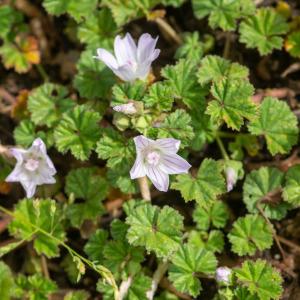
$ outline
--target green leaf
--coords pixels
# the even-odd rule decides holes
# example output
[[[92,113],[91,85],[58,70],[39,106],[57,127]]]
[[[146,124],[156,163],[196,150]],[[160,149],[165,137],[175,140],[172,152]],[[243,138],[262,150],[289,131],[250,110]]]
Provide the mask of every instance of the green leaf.
[[[45,125],[49,127],[55,124],[60,120],[63,113],[69,110],[74,107],[75,102],[71,99],[66,97],[69,93],[67,89],[63,86],[56,84],[47,83],[37,88],[29,95],[28,102],[28,109],[31,114],[31,119],[35,124],[40,125]]]
[[[193,129],[191,125],[191,118],[189,114],[185,110],[181,109],[177,109],[176,111],[168,115],[161,124],[158,125],[158,131],[157,138],[168,138],[173,137],[171,138],[177,139],[181,141],[181,148],[188,146],[193,138],[194,138],[194,134]]]
[[[162,69],[161,73],[163,77],[167,79],[166,83],[172,90],[174,98],[181,101],[190,108],[199,106],[205,107],[205,97],[207,93],[207,89],[202,87],[197,83],[197,79],[196,75],[197,67],[194,61],[190,59],[181,59],[174,65],[168,65]]]
[[[129,163],[125,168],[125,173],[124,170],[114,169],[109,169],[107,173],[107,178],[111,186],[118,188],[124,193],[127,194],[134,194],[138,192],[138,186],[137,181],[133,180],[130,179],[129,172]]]
[[[201,232],[195,231],[197,230],[192,230],[189,234],[188,239],[188,243],[192,245],[198,249],[202,249],[202,248],[208,251],[220,253],[222,253],[224,246],[224,236],[222,232],[218,230],[212,230],[208,233],[203,231]]]
[[[215,270],[217,265],[217,261],[213,253],[202,249],[197,248],[190,244],[186,244],[181,247],[171,259],[172,264],[169,270],[169,278],[174,285],[176,289],[183,293],[187,293],[195,297],[199,295],[202,289],[201,284],[197,276],[203,274],[213,274]]]
[[[108,232],[102,229],[98,229],[89,239],[87,243],[86,243],[84,247],[84,251],[88,256],[88,257],[91,261],[102,262],[103,256],[103,250],[108,238]]]
[[[272,231],[269,224],[262,217],[258,215],[247,215],[244,217],[240,217],[234,222],[233,227],[228,236],[229,239],[232,245],[232,251],[240,256],[245,255],[254,255],[257,250],[263,250],[268,249],[272,246],[273,240]]]
[[[248,155],[252,156],[252,157],[258,154],[260,147],[260,145],[256,136],[248,135],[237,135],[234,141],[230,143],[229,144],[229,150],[232,152],[231,157],[232,159],[242,161],[244,157],[244,151],[242,150],[246,150]]]
[[[234,30],[236,27],[236,20],[241,16],[240,9],[240,0],[194,0],[192,1],[194,13],[197,18],[201,19],[209,15],[209,24],[213,29],[219,27],[220,27],[224,30]]]
[[[66,185],[65,190],[68,196],[72,195],[77,199],[82,199],[86,201],[79,203],[74,203],[69,205],[67,211],[67,215],[70,219],[71,223],[74,227],[80,227],[84,220],[95,220],[99,216],[103,214],[104,208],[102,204],[102,200],[106,198],[108,191],[108,185],[106,180],[101,176],[96,174],[97,170],[96,168],[78,168],[70,171],[66,179]]]
[[[14,282],[12,274],[9,268],[4,262],[0,261],[0,299],[3,300],[10,300],[13,295]]]
[[[271,53],[273,49],[281,49],[283,41],[281,35],[285,34],[288,30],[288,25],[283,16],[282,16],[273,9],[271,8],[261,8],[257,10],[256,15],[251,15],[240,24],[240,42],[245,43],[248,48],[257,48],[261,55],[265,55]]]
[[[14,9],[9,5],[1,5],[0,8],[0,26],[1,30],[0,34],[0,38],[5,39],[8,37],[10,32],[15,24],[16,23],[20,22],[24,19],[23,18],[22,14],[18,11]]]
[[[151,287],[151,280],[149,277],[142,274],[138,274],[140,275],[134,277],[127,294],[124,298],[124,300],[147,300],[146,293]],[[97,284],[97,290],[102,293],[103,296],[103,300],[110,300],[114,298],[112,287],[107,284],[106,284],[99,280]]]
[[[100,136],[100,129],[98,123],[101,119],[99,114],[89,109],[86,106],[82,105],[81,106],[77,106],[72,110],[68,112],[63,115],[62,119],[56,128],[54,135],[55,141],[57,148],[60,152],[64,153],[70,150],[73,155],[78,159],[83,160],[87,160],[89,157],[96,144],[96,143]]]
[[[197,31],[190,33],[186,33],[183,37],[183,44],[176,50],[175,57],[176,59],[185,58],[189,59],[196,62],[199,62],[202,57],[204,53],[204,46],[202,42],[200,40],[199,33]]]
[[[154,251],[157,257],[169,257],[173,252],[177,250],[181,242],[183,226],[183,217],[175,210],[169,206],[165,206],[161,209],[157,206],[147,204],[139,206],[127,216],[126,222],[130,227],[127,234],[127,238],[130,244],[137,246],[144,246],[148,252]]]
[[[300,204],[300,165],[297,165],[290,168],[289,168],[286,174],[286,182],[283,191],[283,199],[295,207],[298,207]]]
[[[149,277],[142,274],[135,277],[131,286],[129,290],[128,289],[128,294],[126,298],[128,300],[147,300],[146,292],[151,289],[151,285],[152,281]]]
[[[6,40],[0,48],[0,54],[2,58],[3,63],[6,69],[10,69],[12,68],[18,73],[26,73],[31,69],[33,64],[38,64],[40,61],[40,53],[38,47],[38,43],[36,39],[31,36],[28,37],[24,36],[17,36],[13,42]]]
[[[78,283],[78,282],[80,278],[80,273],[78,269],[77,264],[74,260],[72,256],[69,254],[67,254],[63,259],[60,264],[61,268],[62,267],[68,278],[71,283],[74,284]]]
[[[97,11],[89,16],[85,21],[78,26],[78,37],[81,42],[87,44],[89,48],[93,49],[100,48],[111,49],[113,45],[113,39],[117,32],[117,28],[112,16],[110,10],[106,8],[104,8],[99,11]]]
[[[210,143],[210,142],[214,141],[218,127],[216,123],[212,122],[211,118],[209,116],[198,110],[193,110],[189,113],[192,119],[192,126],[194,130],[195,133],[193,141],[191,146],[193,150],[198,151],[202,150],[206,143]]]
[[[258,259],[254,262],[248,260],[243,263],[242,267],[235,270],[236,275],[241,284],[247,287],[247,288],[252,295],[257,295],[260,300],[269,300],[273,299],[276,300],[280,299],[282,293],[282,289],[281,285],[283,280],[277,270],[268,265],[266,261]]]
[[[132,141],[125,138],[112,128],[108,128],[104,133],[102,137],[97,144],[96,152],[97,152],[99,158],[107,160],[107,167],[112,168],[117,168],[122,167],[129,171],[131,161],[133,164],[134,156],[134,146]]]
[[[201,65],[197,74],[198,80],[202,85],[211,82],[217,82],[223,79],[227,78],[232,80],[235,79],[245,79],[249,76],[249,72],[248,68],[237,63],[233,63],[221,57],[214,55],[206,55],[201,61]]]
[[[163,82],[158,82],[153,84],[152,84],[148,90],[148,92],[144,98],[143,97],[143,101],[144,103],[146,108],[154,108],[158,111],[160,112],[165,111],[170,111],[172,108],[174,100],[173,91],[171,87]]]
[[[229,218],[229,212],[227,207],[223,202],[219,201],[214,201],[205,206],[201,206],[197,205],[193,213],[193,219],[195,223],[196,221],[197,227],[198,229],[203,230],[207,230],[212,226],[213,226],[217,228],[224,228]]]
[[[81,97],[85,97],[89,99],[93,99],[102,98],[106,97],[109,93],[111,88],[115,82],[115,77],[113,73],[100,61],[92,57],[96,54],[91,50],[87,50],[82,52],[79,60],[76,66],[77,66],[78,73],[76,75],[73,82],[75,88],[78,90]]]
[[[105,6],[109,7],[111,11],[116,23],[120,27],[129,22],[132,20],[142,17],[147,12],[155,5],[159,2],[155,0],[146,0],[148,1],[140,0],[134,0],[136,1],[128,0],[102,0],[102,4]]]
[[[186,0],[164,0],[160,1],[165,5],[167,6],[171,6],[178,7],[182,5],[185,1]]]
[[[251,295],[247,288],[239,286],[235,289],[234,294],[235,297],[240,300],[261,300],[255,295]]]
[[[206,113],[210,115],[213,122],[221,124],[224,120],[228,127],[237,130],[244,124],[243,118],[249,119],[253,119],[256,115],[256,107],[254,103],[250,99],[254,92],[254,88],[248,81],[242,80],[231,80],[227,78],[213,84],[211,90],[212,95],[214,98],[214,100],[210,101],[207,108]]]
[[[55,283],[49,279],[48,279],[44,277],[40,274],[35,274],[26,278],[24,275],[19,275],[16,280],[17,289],[17,293],[22,299],[37,300],[48,300],[51,293],[57,291],[57,287]]]
[[[125,223],[122,221],[118,219],[115,219],[111,224],[111,234],[114,240],[126,240],[126,235],[129,228],[129,226]],[[124,209],[125,211],[125,208]]]
[[[280,220],[286,215],[289,204],[281,201],[281,190],[283,178],[283,173],[275,168],[262,167],[258,170],[255,170],[248,174],[244,183],[243,190],[243,200],[245,203],[249,212],[258,212],[258,205],[264,212],[267,217],[273,219]]]
[[[54,141],[52,132],[37,131],[35,125],[29,120],[24,120],[20,122],[20,124],[15,128],[14,133],[14,137],[16,141],[16,144],[25,147],[30,147],[32,143],[37,137],[41,138],[46,144],[48,148],[49,147],[53,145]]]
[[[82,0],[79,2],[75,0],[66,0],[62,1],[58,0],[43,0],[43,5],[49,14],[52,14],[58,16],[62,14],[67,13],[71,15],[77,22],[81,21],[83,17],[85,18],[90,17],[90,15],[96,8],[98,1],[99,0]]]
[[[55,240],[50,238],[37,229],[39,228],[49,233],[57,239],[61,241],[65,241],[65,234],[62,223],[62,213],[60,207],[56,205],[55,201],[50,199],[42,199],[36,200],[28,199],[24,199],[18,203],[15,208],[13,221],[9,224],[9,232],[17,238],[32,240],[34,240],[34,247],[38,254],[43,254],[50,258],[59,256],[59,243]]]
[[[255,135],[264,135],[266,139],[268,149],[272,155],[279,153],[287,153],[291,150],[292,146],[296,144],[298,140],[298,132],[299,134],[297,118],[293,113],[289,107],[286,102],[270,97],[265,97],[260,107],[260,115],[258,118],[251,121],[248,127],[250,132]]]
[[[119,83],[114,85],[112,89],[112,99],[111,106],[119,105],[122,104],[126,104],[130,101],[140,101],[142,100],[147,88],[145,82],[141,81],[137,81],[132,83],[125,82],[127,83]]]
[[[133,275],[137,273],[141,270],[141,263],[144,259],[144,250],[141,248],[134,247],[128,244],[127,240],[114,240],[106,243],[103,253],[104,257],[104,265],[110,270],[118,276],[119,276],[121,272],[125,272],[128,276]]]
[[[204,159],[195,178],[188,174],[177,175],[176,180],[170,187],[181,192],[181,194],[185,201],[189,201],[194,200],[202,206],[208,204],[207,202],[216,200],[217,196],[225,192],[225,181],[222,175],[220,167],[218,163],[212,159]]]
[[[288,35],[287,39],[285,43],[285,49],[294,57],[300,57],[300,31],[295,31]]]
[[[88,300],[89,296],[90,296],[89,293],[83,290],[79,290],[75,291],[72,291],[67,293],[65,296],[63,300]]]

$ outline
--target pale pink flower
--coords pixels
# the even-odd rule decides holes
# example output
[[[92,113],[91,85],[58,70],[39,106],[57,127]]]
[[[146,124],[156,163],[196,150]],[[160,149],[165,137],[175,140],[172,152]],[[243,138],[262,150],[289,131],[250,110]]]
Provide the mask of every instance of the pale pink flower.
[[[114,110],[118,112],[121,112],[128,115],[134,114],[138,111],[137,110],[133,102],[130,102],[126,104],[117,105],[113,107],[113,111]]]
[[[146,33],[140,37],[137,46],[129,33],[127,33],[123,39],[119,35],[115,37],[114,46],[114,57],[111,53],[104,49],[100,48],[97,49],[97,56],[93,57],[100,60],[104,63],[121,79],[125,81],[133,81],[137,79],[145,79],[149,73],[152,62],[157,58],[160,52],[160,49],[155,49],[158,38],[153,39],[150,34]]]
[[[45,144],[40,138],[36,138],[29,149],[12,148],[11,151],[12,155],[16,158],[17,162],[14,169],[6,179],[7,182],[20,182],[26,192],[28,198],[31,198],[34,194],[36,190],[36,186],[44,184],[52,184],[56,182],[55,178],[53,177],[56,172],[56,170],[52,162],[47,154],[47,150]]]
[[[176,174],[187,173],[191,165],[177,154],[180,145],[180,141],[172,138],[166,138],[153,140],[141,135],[134,138],[137,153],[136,160],[130,172],[131,179],[134,179],[147,176],[158,190],[166,192],[169,186],[169,174]]]
[[[216,278],[217,282],[224,283],[228,283],[230,282],[231,274],[232,272],[230,268],[226,267],[218,267],[216,271]]]
[[[228,168],[227,167],[225,171],[227,186],[227,192],[230,192],[233,188],[236,183],[238,178],[237,173],[233,168],[229,167]]]

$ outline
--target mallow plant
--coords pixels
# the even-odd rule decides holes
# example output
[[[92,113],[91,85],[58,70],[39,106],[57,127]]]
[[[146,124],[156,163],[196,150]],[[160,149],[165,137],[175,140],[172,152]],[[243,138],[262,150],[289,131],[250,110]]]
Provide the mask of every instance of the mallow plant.
[[[48,299],[81,300],[93,299],[118,300],[167,300],[184,299],[243,300],[280,300],[288,282],[298,278],[290,262],[291,253],[300,248],[292,241],[287,240],[283,225],[295,215],[300,205],[300,168],[297,156],[299,131],[296,104],[270,91],[262,92],[254,85],[252,63],[233,53],[234,44],[257,59],[264,56],[259,68],[265,70],[264,62],[285,46],[287,56],[300,57],[300,38],[289,6],[270,7],[260,3],[265,1],[235,0],[155,0],[141,1],[101,0],[64,1],[42,0],[42,13],[55,28],[55,20],[66,20],[65,37],[81,51],[72,76],[66,80],[61,80],[43,64],[43,48],[26,20],[35,17],[19,5],[5,4],[0,6],[0,52],[4,68],[9,72],[39,74],[41,78],[26,91],[19,91],[8,116],[16,123],[13,133],[14,146],[8,143],[0,144],[0,208],[3,225],[0,247],[0,299]],[[204,26],[183,34],[167,13],[191,10],[195,22]],[[18,264],[12,261],[20,255]]]

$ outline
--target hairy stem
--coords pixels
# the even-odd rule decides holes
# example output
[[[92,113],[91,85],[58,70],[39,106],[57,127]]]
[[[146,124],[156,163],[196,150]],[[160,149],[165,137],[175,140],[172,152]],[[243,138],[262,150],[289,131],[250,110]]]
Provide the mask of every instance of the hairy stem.
[[[47,263],[46,257],[43,255],[41,255],[41,266],[44,276],[48,279],[50,279],[50,276]]]
[[[231,34],[230,32],[226,32],[225,39],[225,43],[223,53],[223,58],[228,59],[229,57],[231,45]]]
[[[127,280],[122,281],[122,282],[119,288],[119,300],[123,300],[125,298],[132,283],[132,279],[133,279],[130,275],[127,279]]]
[[[80,260],[87,265],[92,269],[98,273],[113,287],[115,296],[115,300],[120,300],[118,288],[114,278],[112,274],[108,269],[103,266],[99,265],[96,265],[91,261],[82,256],[74,250],[63,241],[57,238],[50,233],[32,223],[27,220],[21,220],[23,223],[32,227],[37,231],[43,234],[51,239],[63,247],[69,252],[72,257],[75,257]],[[4,212],[5,213],[14,218],[14,213],[7,209],[1,206],[0,207],[0,211]]]
[[[286,257],[286,253],[285,253],[277,236],[276,230],[275,230],[273,225],[266,215],[265,214],[259,203],[257,204],[257,208],[264,219],[265,219],[269,226],[272,232],[273,237],[281,254],[284,261],[285,261]]]
[[[163,31],[175,41],[178,45],[182,44],[182,40],[180,36],[177,33],[170,25],[165,19],[159,17],[155,19],[155,21]]]
[[[45,82],[49,82],[49,77],[45,70],[41,64],[37,64],[36,66],[37,70]]]
[[[163,277],[166,272],[168,268],[168,262],[163,262],[159,264],[153,276],[151,287],[151,288],[148,292],[147,290],[146,296],[148,300],[153,300],[153,299],[159,283]]]
[[[147,177],[145,175],[144,177],[138,178],[139,187],[140,187],[141,194],[144,200],[151,201],[151,195],[148,183]]]
[[[216,137],[216,141],[218,145],[222,155],[225,160],[230,160],[230,159],[227,153],[223,143],[221,139],[217,134]]]

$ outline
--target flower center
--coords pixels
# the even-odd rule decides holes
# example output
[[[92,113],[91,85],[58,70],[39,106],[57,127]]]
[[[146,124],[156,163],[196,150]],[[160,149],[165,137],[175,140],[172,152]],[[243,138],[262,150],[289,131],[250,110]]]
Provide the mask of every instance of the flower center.
[[[146,159],[147,163],[151,165],[155,166],[159,163],[160,159],[160,154],[156,151],[152,151],[148,153],[147,152]]]
[[[137,70],[137,66],[138,66],[137,62],[136,62],[132,60],[128,60],[127,62],[130,67],[131,67],[134,72]]]
[[[36,171],[38,169],[39,165],[39,161],[35,159],[29,158],[31,159],[28,159],[25,163],[25,168],[29,171]]]

